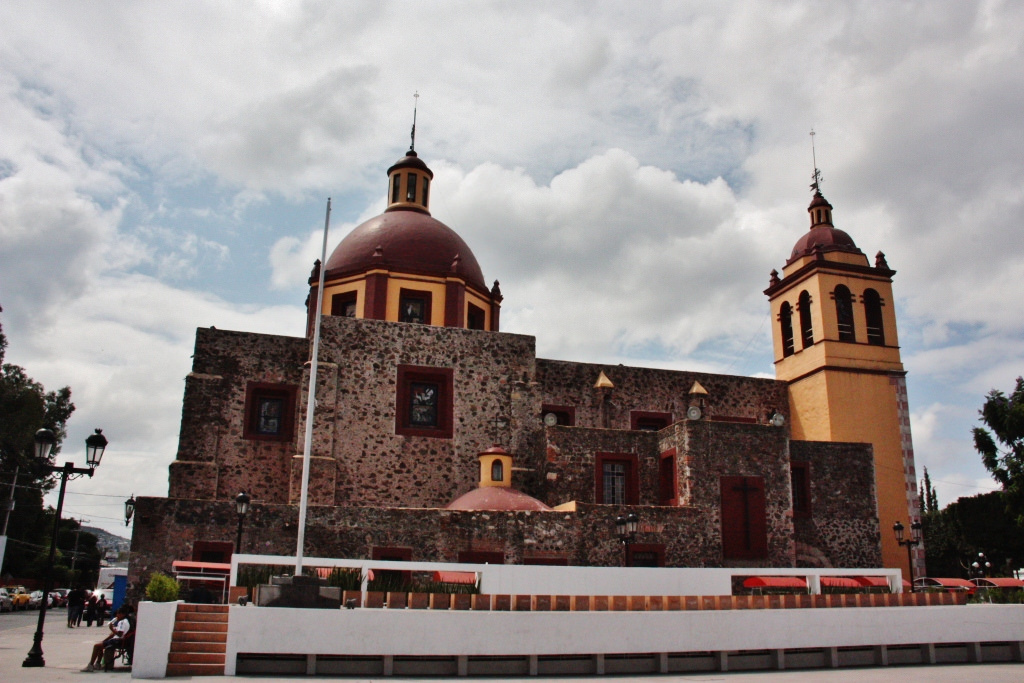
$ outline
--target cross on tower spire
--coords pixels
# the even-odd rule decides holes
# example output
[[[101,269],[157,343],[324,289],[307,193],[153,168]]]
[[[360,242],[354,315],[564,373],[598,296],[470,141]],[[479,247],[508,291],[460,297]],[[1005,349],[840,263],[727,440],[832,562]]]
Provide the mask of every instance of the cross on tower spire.
[[[814,141],[815,132],[812,128],[810,132],[812,147],[812,159],[814,167],[812,177],[813,181],[809,188],[817,194],[820,194],[820,183],[824,181],[821,172],[818,168],[816,162],[816,157]]]

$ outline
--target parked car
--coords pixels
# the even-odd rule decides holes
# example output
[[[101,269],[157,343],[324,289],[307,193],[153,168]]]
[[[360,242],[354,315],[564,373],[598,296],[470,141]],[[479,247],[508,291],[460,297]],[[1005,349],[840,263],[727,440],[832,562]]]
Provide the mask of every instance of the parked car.
[[[30,595],[30,600],[29,605],[30,609],[38,609],[41,607],[43,598],[43,592],[40,590],[35,590]]]
[[[68,588],[58,588],[51,591],[51,607],[62,607],[67,605],[67,596],[70,591]]]
[[[13,611],[13,603],[8,592],[5,588],[0,588],[0,612],[8,612]]]
[[[30,596],[28,591],[22,586],[7,586],[6,588],[13,605],[13,609],[18,610],[26,610],[29,608]]]

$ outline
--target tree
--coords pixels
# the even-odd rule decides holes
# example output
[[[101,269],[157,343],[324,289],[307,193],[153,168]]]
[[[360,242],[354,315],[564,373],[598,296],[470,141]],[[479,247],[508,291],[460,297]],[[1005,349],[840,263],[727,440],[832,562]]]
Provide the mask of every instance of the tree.
[[[924,469],[924,477],[921,486],[921,509],[922,515],[927,515],[931,513],[935,513],[939,511],[937,496],[934,488],[931,483],[930,477],[928,473],[927,466]]]
[[[975,448],[981,454],[984,465],[1002,486],[1007,511],[1017,518],[1018,523],[1024,523],[1024,378],[1018,376],[1013,393],[1008,396],[996,389],[990,391],[980,412],[981,420],[988,428],[974,427],[973,432]]]
[[[0,414],[3,418],[0,422],[0,500],[6,503],[16,471],[15,506],[7,523],[8,543],[2,570],[3,575],[19,577],[33,576],[32,567],[38,555],[47,552],[54,518],[43,510],[43,493],[54,486],[53,479],[39,468],[34,456],[34,434],[38,429],[48,428],[56,435],[58,444],[50,458],[51,465],[66,434],[66,423],[74,410],[69,387],[48,392],[19,366],[3,363],[8,342],[0,325]]]
[[[980,552],[985,553],[992,565],[992,576],[1009,576],[1024,563],[1024,528],[1016,520],[1004,514],[1005,506],[1003,492],[996,491],[969,497],[962,497],[942,510],[931,511],[923,516],[923,532],[925,541],[926,563],[929,576],[969,578],[968,566]]]

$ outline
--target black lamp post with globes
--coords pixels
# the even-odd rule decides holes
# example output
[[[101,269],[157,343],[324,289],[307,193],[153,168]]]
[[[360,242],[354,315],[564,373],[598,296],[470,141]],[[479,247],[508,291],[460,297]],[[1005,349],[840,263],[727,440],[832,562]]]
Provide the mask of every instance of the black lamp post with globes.
[[[62,466],[49,465],[47,461],[57,442],[56,436],[49,429],[39,429],[35,435],[35,455],[41,471],[47,474],[59,474],[61,480],[48,559],[44,574],[43,599],[40,605],[37,626],[34,636],[33,645],[22,664],[23,667],[45,667],[45,662],[41,645],[45,620],[51,587],[51,577],[55,556],[57,539],[67,481],[86,475],[92,477],[95,469],[99,465],[108,442],[99,428],[86,439],[86,460],[87,468],[76,468],[72,462],[67,462]]]
[[[241,492],[235,497],[236,511],[238,515],[238,521],[236,542],[235,549],[236,554],[241,553],[242,536],[244,519],[247,514],[250,504],[250,497],[246,492]]]
[[[626,516],[618,516],[615,521],[616,531],[619,539],[622,543],[624,548],[624,559],[623,566],[629,566],[629,547],[635,540],[638,528],[638,516],[634,513],[630,513]]]
[[[900,521],[896,521],[892,527],[898,544],[907,548],[909,573],[912,593],[914,590],[914,577],[913,548],[922,543],[922,524],[918,521],[913,522],[910,526],[912,537],[908,539],[904,540],[904,526]]]

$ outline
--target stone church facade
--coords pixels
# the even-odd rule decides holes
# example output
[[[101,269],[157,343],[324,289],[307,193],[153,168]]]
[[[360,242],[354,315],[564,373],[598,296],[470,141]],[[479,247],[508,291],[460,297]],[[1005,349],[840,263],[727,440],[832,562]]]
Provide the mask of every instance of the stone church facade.
[[[906,524],[913,519],[916,491],[901,489],[897,501],[881,501],[875,491],[891,491],[889,470],[877,470],[879,439],[849,429],[821,430],[814,420],[841,424],[843,400],[855,406],[858,397],[829,395],[842,390],[829,373],[841,372],[854,392],[862,369],[871,391],[903,376],[898,360],[888,265],[871,268],[847,235],[839,250],[828,244],[832,216],[811,223],[817,237],[795,250],[783,279],[774,273],[767,293],[774,309],[778,380],[538,359],[533,337],[499,331],[501,294],[496,281],[489,289],[468,244],[429,214],[430,169],[411,151],[389,170],[388,210],[346,235],[324,266],[324,298],[311,461],[305,555],[327,557],[616,566],[625,560],[614,526],[616,517],[634,512],[641,522],[626,561],[636,565],[687,567],[898,566],[899,556],[884,557],[883,532],[896,510]],[[137,583],[153,570],[167,571],[174,560],[225,561],[235,549],[234,497],[243,490],[252,498],[240,552],[294,555],[313,326],[320,262],[310,279],[308,335],[298,338],[199,328],[192,369],[186,380],[178,454],[171,466],[168,498],[139,498],[134,525],[130,579]],[[838,367],[827,307],[846,313],[846,299],[832,305],[826,282],[806,297],[808,278],[821,280],[836,255],[846,288],[865,277],[886,295],[881,324],[877,301],[869,295],[872,321],[889,329],[890,346],[858,341],[844,329],[845,356],[866,353],[876,361],[869,367]],[[909,445],[899,418],[901,400],[868,393],[897,413],[895,442]]]

